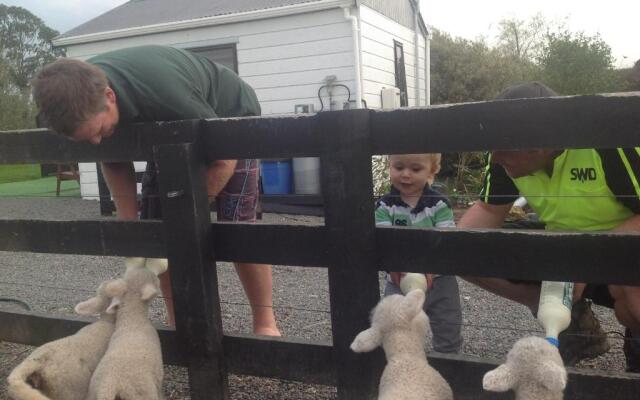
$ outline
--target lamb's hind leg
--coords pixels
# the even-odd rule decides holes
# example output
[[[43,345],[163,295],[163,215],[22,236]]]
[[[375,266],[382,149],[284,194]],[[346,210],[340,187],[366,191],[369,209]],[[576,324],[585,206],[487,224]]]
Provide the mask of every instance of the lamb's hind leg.
[[[157,388],[153,380],[154,379],[146,378],[135,383],[135,386],[128,385],[118,392],[118,396],[114,400],[163,400],[162,388]]]

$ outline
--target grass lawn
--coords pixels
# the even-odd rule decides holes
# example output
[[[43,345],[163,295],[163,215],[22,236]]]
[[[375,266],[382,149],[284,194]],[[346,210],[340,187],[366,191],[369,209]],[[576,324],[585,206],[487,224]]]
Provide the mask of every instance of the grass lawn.
[[[49,177],[18,182],[0,183],[0,197],[56,197],[56,176]],[[60,197],[80,197],[80,185],[74,180],[61,181],[61,186]]]
[[[0,184],[12,182],[16,182],[39,179],[41,176],[40,164],[18,164],[16,165],[0,165]]]

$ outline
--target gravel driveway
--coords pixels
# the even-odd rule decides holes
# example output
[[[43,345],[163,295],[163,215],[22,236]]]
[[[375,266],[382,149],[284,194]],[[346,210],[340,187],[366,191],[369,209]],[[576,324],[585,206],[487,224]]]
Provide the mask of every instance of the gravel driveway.
[[[35,311],[59,315],[70,315],[75,304],[92,296],[99,282],[120,275],[123,261],[117,257],[106,257],[0,252],[0,297],[19,299],[27,303]],[[499,298],[460,280],[463,311],[463,353],[498,359],[502,358],[518,338],[540,330],[527,308]],[[331,336],[327,276],[325,269],[275,266],[274,271],[274,304],[279,325],[284,335],[298,338],[328,340]],[[77,199],[39,198],[12,199],[0,197],[0,218],[65,220],[70,219],[101,219],[97,202]],[[280,399],[284,400],[335,399],[335,389],[330,387],[251,377],[230,376],[230,389],[233,399]],[[220,291],[225,332],[251,332],[250,310],[235,272],[229,263],[221,263],[219,270]],[[7,399],[4,382],[7,375],[30,351],[30,347],[0,342],[0,399]],[[611,333],[612,350],[595,360],[582,363],[580,367],[624,371],[624,361],[621,349],[622,343],[619,336]],[[188,399],[187,377],[184,368],[167,367],[165,381],[167,399]],[[322,223],[322,218],[265,214],[263,222],[297,224]],[[610,310],[596,307],[596,312],[605,330],[621,333],[621,329]],[[152,308],[152,319],[162,321],[165,315],[161,300],[156,300]],[[0,309],[12,309],[18,305],[0,301]]]

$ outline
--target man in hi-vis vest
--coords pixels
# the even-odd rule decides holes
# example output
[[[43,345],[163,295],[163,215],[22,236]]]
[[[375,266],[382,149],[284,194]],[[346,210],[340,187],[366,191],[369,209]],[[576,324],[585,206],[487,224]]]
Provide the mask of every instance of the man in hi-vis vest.
[[[601,150],[593,149],[494,151],[490,153],[480,199],[465,214],[457,226],[464,228],[500,228],[518,196],[524,197],[549,231],[640,231],[640,147]],[[586,299],[613,309],[619,322],[626,327],[624,350],[629,371],[640,372],[640,287],[631,286],[586,284],[576,283],[571,325],[560,338],[560,350],[566,364],[571,365],[582,359],[595,357],[609,350],[609,344]],[[535,312],[538,304],[541,282],[520,281],[490,278],[467,278],[472,282],[503,297],[522,303]],[[496,99],[513,99],[557,96],[555,92],[540,83],[532,82],[510,87],[500,94]]]

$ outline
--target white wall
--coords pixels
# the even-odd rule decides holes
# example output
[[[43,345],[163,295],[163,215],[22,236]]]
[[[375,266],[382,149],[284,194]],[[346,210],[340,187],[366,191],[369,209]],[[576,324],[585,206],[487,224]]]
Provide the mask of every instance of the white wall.
[[[387,17],[365,6],[361,6],[360,12],[361,20],[361,37],[363,96],[369,108],[381,108],[380,92],[383,87],[395,87],[394,46],[393,40],[399,41],[403,44],[407,90],[409,106],[426,105],[425,94],[425,42],[424,37],[420,32],[418,57],[419,75],[417,81],[420,92],[418,101],[416,101],[415,55],[415,36],[414,31],[399,24]]]
[[[353,92],[354,62],[352,52],[351,28],[341,9],[335,9],[281,17],[164,33],[70,46],[67,53],[69,57],[84,59],[114,49],[145,44],[161,44],[185,48],[236,43],[238,56],[239,75],[255,89],[264,115],[294,112],[294,104],[313,103],[319,108],[320,104],[316,93],[326,75],[336,75],[338,82],[347,85]]]
[[[344,16],[342,9],[334,9],[303,14],[164,33],[69,46],[66,51],[69,57],[85,59],[98,54],[115,49],[145,44],[161,44],[185,48],[236,43],[239,75],[254,88],[262,107],[263,115],[287,113],[292,113],[296,104],[313,104],[317,112],[320,108],[318,92],[326,76],[335,74],[338,83],[348,86],[351,91],[351,98],[355,100],[354,67],[354,57],[352,51],[351,26]],[[80,165],[82,197],[94,197],[98,194],[95,164]],[[346,99],[346,90],[336,87],[337,104],[341,106]],[[328,109],[328,99],[326,91],[322,90],[324,106]]]
[[[99,196],[98,182],[97,177],[96,163],[79,163],[80,180],[81,188],[81,194],[84,199],[93,199],[98,200]],[[134,165],[136,171],[144,171],[147,162],[135,162]],[[138,184],[138,193],[141,189],[141,184]]]

